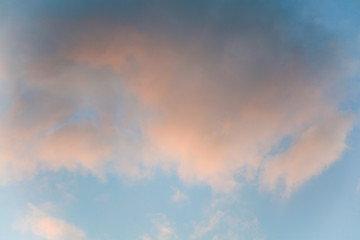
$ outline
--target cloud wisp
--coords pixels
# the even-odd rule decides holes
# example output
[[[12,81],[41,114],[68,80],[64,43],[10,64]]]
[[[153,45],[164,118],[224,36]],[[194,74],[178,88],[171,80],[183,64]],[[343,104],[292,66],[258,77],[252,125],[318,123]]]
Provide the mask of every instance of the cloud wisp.
[[[43,238],[47,240],[62,240],[66,239],[71,240],[86,240],[86,234],[82,230],[71,224],[61,219],[55,218],[49,215],[43,210],[38,208],[31,204],[27,204],[29,205],[29,212],[27,216],[23,219],[17,222],[15,226],[18,230],[25,232],[30,232],[35,235]]]

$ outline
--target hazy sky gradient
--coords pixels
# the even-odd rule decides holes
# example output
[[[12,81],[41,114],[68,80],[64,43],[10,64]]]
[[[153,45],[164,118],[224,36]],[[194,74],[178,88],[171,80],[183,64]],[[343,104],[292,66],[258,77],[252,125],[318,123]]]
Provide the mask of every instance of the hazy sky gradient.
[[[206,239],[213,240],[360,239],[360,212],[359,111],[360,3],[356,1],[325,0],[305,1],[284,0],[280,1],[96,1],[5,1],[0,2],[0,234],[6,240],[28,239],[33,240],[141,240]]]

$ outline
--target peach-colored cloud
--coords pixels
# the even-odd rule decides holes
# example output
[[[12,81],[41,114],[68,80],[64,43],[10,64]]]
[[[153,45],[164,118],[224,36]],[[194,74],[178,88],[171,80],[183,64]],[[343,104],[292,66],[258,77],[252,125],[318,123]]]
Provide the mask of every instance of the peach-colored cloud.
[[[80,169],[88,170],[96,175],[101,176],[101,167],[105,158],[109,156],[112,150],[111,133],[111,129],[101,128],[85,121],[60,125],[55,120],[47,119],[47,115],[43,118],[39,119],[36,123],[23,126],[16,123],[17,119],[11,124],[6,124],[2,127],[0,141],[1,145],[0,152],[1,155],[0,164],[1,179],[3,183],[7,182],[31,177],[39,170],[59,170],[63,168],[73,171]]]
[[[4,123],[5,134],[2,140],[7,147],[1,150],[8,160],[2,160],[3,169],[10,167],[17,171],[33,173],[38,169],[57,169],[64,167],[70,170],[85,169],[100,176],[106,162],[111,162],[122,175],[136,176],[148,174],[148,170],[157,167],[175,170],[181,179],[189,183],[203,183],[211,185],[217,191],[229,191],[237,185],[236,177],[243,176],[250,180],[255,179],[262,168],[261,183],[273,189],[279,177],[284,177],[288,189],[293,189],[320,172],[336,160],[345,148],[345,139],[352,123],[337,110],[337,103],[326,95],[336,77],[343,75],[342,68],[332,70],[325,66],[315,72],[300,56],[285,47],[280,50],[273,47],[273,41],[264,33],[252,38],[233,37],[219,44],[204,42],[185,42],[170,40],[160,36],[144,34],[130,28],[105,29],[76,33],[70,42],[64,41],[56,56],[40,58],[33,61],[26,68],[26,77],[22,85],[23,92],[15,96],[16,103]],[[322,156],[323,145],[313,145],[313,138],[303,137],[310,129],[317,128],[319,122],[330,124],[336,119],[334,127],[318,133],[317,139],[328,139],[328,135],[335,137]],[[267,158],[272,149],[287,135],[302,140],[290,147],[287,153]],[[78,109],[91,108],[97,119],[90,123],[86,121],[68,122]],[[302,149],[309,145],[318,146],[315,156],[303,154]],[[132,123],[139,129],[138,133],[127,134]],[[301,171],[290,170],[293,166]],[[305,161],[295,160],[305,157]]]
[[[172,161],[180,177],[187,182],[206,182],[216,189],[227,191],[237,184],[233,178],[242,168],[249,180],[255,176],[265,156],[282,137],[289,135],[302,136],[307,128],[315,128],[318,121],[331,122],[333,118],[337,118],[346,125],[338,130],[329,128],[329,133],[321,132],[319,138],[325,138],[335,130],[338,137],[337,144],[330,145],[328,151],[317,161],[310,155],[303,156],[308,160],[299,163],[305,171],[292,171],[286,182],[288,189],[295,188],[306,180],[322,171],[325,167],[336,160],[345,148],[345,138],[351,124],[351,120],[343,119],[336,111],[336,104],[326,100],[325,92],[328,87],[325,82],[308,73],[307,66],[295,57],[289,60],[277,55],[267,43],[260,45],[241,40],[228,46],[228,50],[237,57],[236,61],[226,54],[214,57],[210,54],[191,52],[192,48],[180,48],[172,43],[155,44],[153,39],[140,38],[129,48],[112,48],[114,39],[123,38],[127,34],[116,33],[114,37],[102,44],[110,47],[102,52],[94,52],[99,43],[93,42],[82,51],[87,51],[87,57],[81,56],[81,60],[97,65],[109,66],[120,74],[124,73],[124,67],[119,68],[125,61],[113,60],[117,57],[124,58],[133,57],[141,67],[139,71],[129,75],[127,85],[146,105],[158,114],[156,120],[148,123],[145,133],[152,147],[164,156],[165,165]],[[290,150],[300,158],[302,157],[295,144]],[[264,66],[257,66],[256,61],[263,61]],[[324,150],[319,145],[318,156]],[[316,166],[306,164],[314,161]],[[305,139],[307,146],[311,140]],[[287,165],[292,160],[284,160]],[[80,57],[71,55],[74,60]],[[125,75],[130,71],[128,65]],[[265,167],[272,165],[268,162]],[[116,34],[123,35],[118,38]]]
[[[68,223],[64,220],[52,217],[42,210],[36,207],[31,204],[29,204],[30,211],[26,217],[20,221],[16,223],[16,228],[22,231],[26,232],[30,232],[35,235],[44,238],[48,240],[62,240],[66,239],[71,240],[86,240],[86,234],[80,229],[73,225]]]
[[[97,128],[91,124],[82,123],[77,125],[64,126],[48,136],[44,137],[44,138],[39,145],[39,159],[48,160],[46,167],[57,170],[64,167],[70,170],[75,170],[78,166],[82,166],[95,173],[97,169],[101,168],[100,162],[111,155],[112,147],[113,145],[111,141],[111,129],[106,130]],[[57,161],[50,161],[54,159]]]
[[[302,133],[293,145],[286,151],[275,156],[263,165],[264,171],[261,176],[263,185],[273,190],[281,179],[285,183],[286,189],[286,194],[289,195],[291,191],[299,186],[311,177],[319,174],[337,160],[342,152],[346,147],[345,141],[347,132],[350,130],[352,121],[350,117],[335,116],[310,127]]]
[[[132,99],[120,89],[113,75],[105,73],[100,69],[95,69],[75,64],[60,64],[55,66],[51,64],[48,66],[58,68],[59,71],[41,72],[41,67],[29,68],[28,77],[17,86],[16,90],[6,89],[12,105],[8,111],[1,116],[0,127],[0,179],[2,183],[26,179],[35,175],[38,170],[50,170],[54,171],[64,168],[71,171],[88,171],[102,178],[104,174],[104,166],[109,160],[113,160],[113,151],[121,149],[124,155],[129,158],[131,153],[135,152],[132,141],[127,141],[127,136],[132,134],[128,126],[132,124],[134,118],[138,113],[132,109]],[[127,158],[120,156],[123,162],[121,174],[136,176],[136,163],[126,163]],[[82,109],[90,109],[94,116],[83,116]]]
[[[5,61],[3,60],[1,54],[0,56],[0,81],[3,82],[4,80],[4,76],[5,78],[6,72]]]

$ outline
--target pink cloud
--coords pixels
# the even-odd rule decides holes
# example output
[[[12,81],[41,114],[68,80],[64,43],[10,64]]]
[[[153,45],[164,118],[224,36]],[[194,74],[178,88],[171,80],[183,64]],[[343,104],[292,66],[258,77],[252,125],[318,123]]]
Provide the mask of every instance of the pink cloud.
[[[286,189],[286,194],[288,195],[307,180],[314,176],[318,175],[338,159],[339,159],[340,155],[346,147],[345,141],[347,132],[351,129],[352,121],[350,117],[335,116],[333,117],[322,121],[315,125],[310,126],[307,130],[302,133],[295,142],[288,150],[269,159],[263,166],[264,171],[261,176],[262,182],[263,185],[270,189],[274,189],[281,180],[285,183]]]
[[[35,235],[44,238],[48,240],[61,240],[65,239],[72,240],[86,240],[86,234],[82,230],[71,224],[61,219],[55,218],[48,215],[47,213],[31,204],[29,204],[30,211],[26,217],[20,221],[16,223],[16,228],[24,232],[30,232]]]
[[[63,43],[58,55],[47,58],[40,58],[28,65],[27,78],[22,86],[25,90],[36,89],[35,96],[25,103],[19,96],[5,123],[5,136],[2,140],[8,147],[1,150],[6,158],[1,161],[2,169],[12,168],[16,171],[33,173],[40,169],[58,170],[63,167],[71,170],[84,169],[100,176],[106,163],[110,160],[121,175],[135,176],[147,174],[154,168],[173,169],[184,182],[209,184],[215,191],[229,192],[237,185],[236,176],[243,176],[249,180],[254,180],[262,169],[260,184],[274,190],[279,178],[284,178],[288,189],[296,188],[313,176],[317,175],[337,159],[345,148],[345,140],[352,122],[337,110],[338,102],[329,99],[326,92],[331,88],[336,76],[342,75],[342,69],[322,69],[315,73],[300,57],[291,52],[274,50],[271,42],[265,34],[252,39],[238,37],[222,43],[221,48],[213,50],[205,43],[196,42],[185,43],[167,39],[158,36],[142,34],[131,28],[105,29],[88,32],[84,31],[75,35],[71,41]],[[73,124],[66,121],[77,109],[84,107],[91,108],[98,117],[95,124],[83,121]],[[299,141],[286,152],[270,158],[266,157],[284,136],[292,136]],[[136,121],[141,131],[140,143],[126,136],[127,126]],[[119,108],[122,112],[122,123],[118,124],[117,115]],[[310,129],[315,129],[316,136],[305,137]],[[318,126],[320,121],[324,126],[334,124],[325,130]],[[310,147],[313,154],[303,154]]]

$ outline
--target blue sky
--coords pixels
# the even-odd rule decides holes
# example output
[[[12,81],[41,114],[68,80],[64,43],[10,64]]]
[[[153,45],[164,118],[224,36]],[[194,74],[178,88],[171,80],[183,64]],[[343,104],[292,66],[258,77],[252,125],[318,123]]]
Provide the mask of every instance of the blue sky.
[[[360,177],[359,82],[360,5],[358,1],[323,0],[309,1],[155,1],[51,1],[37,0],[24,2],[0,0],[0,237],[6,240],[180,240],[184,239],[225,240],[299,240],[340,239],[355,240],[360,238]]]

